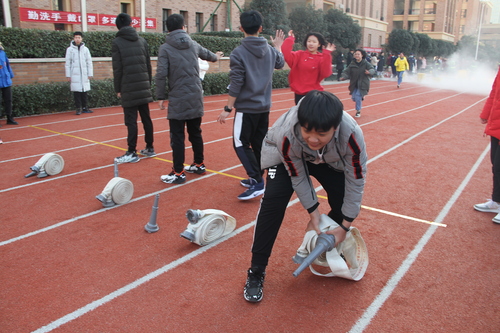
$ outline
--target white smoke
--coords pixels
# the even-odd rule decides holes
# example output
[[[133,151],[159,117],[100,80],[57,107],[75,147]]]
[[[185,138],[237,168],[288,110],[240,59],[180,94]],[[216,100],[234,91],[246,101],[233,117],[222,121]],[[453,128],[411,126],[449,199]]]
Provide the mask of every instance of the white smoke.
[[[442,69],[430,69],[435,65],[428,59],[427,63],[427,70],[423,73],[415,73],[412,75],[405,74],[403,81],[412,82],[435,88],[439,88],[474,94],[487,95],[490,93],[494,79],[497,73],[491,66],[456,53],[446,59],[446,66]]]

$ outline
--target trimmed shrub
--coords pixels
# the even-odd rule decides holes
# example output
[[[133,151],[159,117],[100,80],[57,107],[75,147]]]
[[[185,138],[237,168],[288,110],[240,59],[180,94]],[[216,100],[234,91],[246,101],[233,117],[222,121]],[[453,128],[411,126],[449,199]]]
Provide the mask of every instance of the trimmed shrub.
[[[13,102],[13,112],[16,117],[40,114],[66,111],[75,109],[73,93],[70,90],[70,82],[56,82],[54,83],[40,83],[25,85],[18,85],[12,86]],[[114,91],[113,79],[91,80],[91,89],[88,93],[88,108],[104,107],[120,105],[120,101]],[[229,73],[207,73],[203,82],[204,95],[209,95],[226,94],[229,83]],[[288,78],[289,70],[276,70],[273,75],[273,89],[288,87]],[[153,78],[152,89],[153,98],[156,100],[154,79]]]

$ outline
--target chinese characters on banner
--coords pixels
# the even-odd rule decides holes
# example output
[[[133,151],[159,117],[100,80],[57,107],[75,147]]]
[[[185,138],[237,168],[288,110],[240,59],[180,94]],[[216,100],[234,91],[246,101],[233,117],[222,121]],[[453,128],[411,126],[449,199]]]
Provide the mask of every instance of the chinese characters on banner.
[[[55,11],[39,9],[24,8],[20,7],[20,20],[22,21],[46,23],[75,24],[81,24],[81,14],[77,12],[71,12]],[[112,15],[89,13],[87,15],[87,25],[115,26],[116,15]],[[146,29],[156,29],[156,18],[146,18]],[[136,17],[132,17],[132,27],[140,27],[140,18]]]

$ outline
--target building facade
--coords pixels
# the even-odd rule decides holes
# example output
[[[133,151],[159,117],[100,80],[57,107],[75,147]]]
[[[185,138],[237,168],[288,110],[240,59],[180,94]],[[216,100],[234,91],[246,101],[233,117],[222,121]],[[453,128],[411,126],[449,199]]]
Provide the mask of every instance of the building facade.
[[[236,30],[239,25],[239,10],[243,8],[245,0],[145,0],[145,14],[146,22],[144,32],[166,32],[165,20],[171,14],[178,13],[184,16],[189,33],[204,31],[217,31]],[[53,30],[83,31],[82,22],[82,0],[10,0],[11,27]],[[141,15],[141,0],[86,0],[85,5],[87,16],[87,31],[107,31],[116,29],[114,19],[119,13],[126,12],[134,18],[133,25],[141,29],[140,19]]]
[[[332,1],[322,0],[283,0],[286,4],[288,14],[296,7],[308,4],[312,6],[316,9],[321,9],[326,12],[330,9],[337,9],[342,11],[353,18],[353,19],[361,28],[362,38],[359,46],[370,52],[380,52],[386,41],[388,22],[386,21],[387,5],[387,0],[336,0]]]
[[[490,21],[492,6],[490,2],[477,0],[390,0],[388,3],[388,31],[395,29],[404,29],[413,32],[424,33],[434,39],[443,40],[455,43],[459,41],[462,36],[467,35],[477,35],[479,22],[485,23]]]

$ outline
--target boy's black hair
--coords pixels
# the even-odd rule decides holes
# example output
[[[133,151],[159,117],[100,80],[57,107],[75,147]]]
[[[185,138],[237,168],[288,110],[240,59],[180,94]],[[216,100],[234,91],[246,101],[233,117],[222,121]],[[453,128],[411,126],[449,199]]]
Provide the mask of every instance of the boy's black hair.
[[[246,33],[250,35],[255,35],[259,30],[263,23],[263,18],[261,13],[256,10],[250,10],[243,12],[240,16],[240,23],[241,27],[245,32]]]
[[[322,51],[323,46],[326,46],[327,43],[323,35],[317,32],[311,32],[307,34],[303,42],[303,46],[307,49],[307,41],[310,36],[315,36],[318,40],[319,44],[318,51]]]
[[[173,14],[167,17],[166,23],[168,32],[171,32],[175,30],[183,29],[184,25],[184,18],[182,15],[178,14]]]
[[[332,128],[337,129],[342,119],[343,113],[343,104],[335,95],[326,91],[313,90],[308,93],[305,96],[300,102],[297,115],[298,115],[299,124],[308,130],[324,131],[328,131]]]
[[[77,36],[78,35],[83,37],[83,36],[82,32],[78,31],[77,31],[75,32],[74,32],[73,36]]]
[[[362,59],[365,59],[367,55],[366,51],[362,49],[356,49],[355,52],[359,51],[362,55]]]
[[[115,23],[118,29],[120,29],[123,27],[130,26],[132,22],[132,20],[129,14],[125,13],[122,13],[118,14],[115,20]]]

